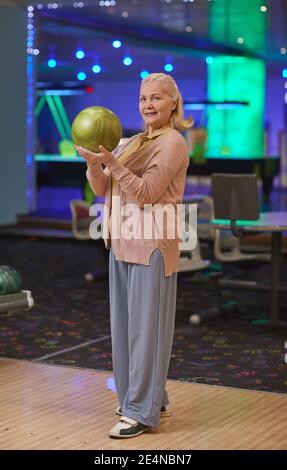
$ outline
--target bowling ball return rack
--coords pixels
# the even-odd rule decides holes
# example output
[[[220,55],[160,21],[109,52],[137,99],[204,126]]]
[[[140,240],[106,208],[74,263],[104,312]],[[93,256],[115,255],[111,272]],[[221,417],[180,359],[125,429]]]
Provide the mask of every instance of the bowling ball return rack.
[[[31,291],[27,290],[22,290],[16,293],[10,294],[0,295],[0,313],[5,313],[20,310],[24,310],[32,308],[34,304],[34,299],[33,299]]]

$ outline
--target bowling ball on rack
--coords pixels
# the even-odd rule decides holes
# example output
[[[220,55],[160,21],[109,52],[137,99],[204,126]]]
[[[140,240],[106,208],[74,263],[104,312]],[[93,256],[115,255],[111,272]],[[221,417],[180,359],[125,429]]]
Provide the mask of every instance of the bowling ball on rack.
[[[75,144],[88,149],[94,152],[100,152],[99,147],[102,144],[107,150],[112,151],[118,144],[122,135],[122,129],[121,124],[117,116],[110,110],[106,108],[98,106],[94,106],[83,109],[76,117],[73,122],[71,131],[73,141]]]
[[[14,268],[10,266],[6,266],[2,265],[1,267],[0,265],[0,295],[3,295],[16,293],[20,291],[22,283],[22,280],[20,274]]]

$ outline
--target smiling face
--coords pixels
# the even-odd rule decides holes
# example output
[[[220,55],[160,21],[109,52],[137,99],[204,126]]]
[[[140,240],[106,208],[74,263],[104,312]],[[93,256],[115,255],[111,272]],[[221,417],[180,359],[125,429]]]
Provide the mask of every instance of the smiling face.
[[[142,84],[140,94],[139,111],[150,133],[155,129],[161,128],[169,122],[172,112],[176,106],[176,102],[168,95],[164,85],[159,81],[151,81]]]

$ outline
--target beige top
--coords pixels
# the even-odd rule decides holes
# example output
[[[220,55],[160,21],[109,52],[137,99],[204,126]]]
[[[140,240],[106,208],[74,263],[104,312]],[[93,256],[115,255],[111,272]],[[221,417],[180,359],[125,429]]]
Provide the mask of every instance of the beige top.
[[[166,217],[161,230],[157,231],[157,222],[155,216],[158,208],[167,205],[173,209],[175,214],[176,205],[182,203],[187,170],[189,163],[187,144],[183,136],[176,130],[167,125],[148,136],[147,131],[130,138],[123,148],[117,148],[114,152],[114,156],[108,161],[104,171],[101,164],[88,165],[87,177],[94,194],[105,197],[105,203],[108,217],[104,217],[103,227],[104,239],[107,248],[112,247],[117,260],[148,265],[152,252],[158,248],[163,255],[165,276],[169,276],[179,270],[179,245],[180,239],[175,231],[174,235],[171,239],[169,229],[171,225],[176,228],[176,221]],[[147,238],[144,229],[147,220],[144,211],[144,205],[152,205],[152,236]],[[118,231],[118,222],[122,228],[127,217],[131,220],[136,229],[131,237],[128,236],[128,226],[123,230]],[[127,204],[136,204],[137,212],[131,217],[127,211],[123,216],[122,207]],[[119,196],[120,206],[112,206],[112,195]],[[114,223],[109,224],[110,215]]]

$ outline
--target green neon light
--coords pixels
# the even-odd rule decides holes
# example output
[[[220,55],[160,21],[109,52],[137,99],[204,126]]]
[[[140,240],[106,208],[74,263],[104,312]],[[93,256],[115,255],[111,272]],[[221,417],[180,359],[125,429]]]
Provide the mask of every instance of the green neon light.
[[[75,163],[75,162],[80,163],[85,163],[85,161],[83,157],[77,156],[68,156],[56,154],[36,154],[34,158],[36,162],[57,162],[66,163],[70,162]]]
[[[252,220],[236,219],[236,226],[242,226],[242,227],[247,225],[250,226],[255,226],[255,228],[258,224],[258,219],[257,221]],[[231,220],[229,219],[213,219],[211,224],[225,226],[230,226],[231,224]]]
[[[208,123],[207,128],[207,147],[206,156],[211,157],[226,157],[230,156],[240,158],[248,157],[253,158],[259,157],[264,155],[264,131],[263,126],[265,71],[265,66],[262,61],[245,58],[243,62],[237,62],[233,60],[233,56],[215,57],[213,64],[208,67],[208,98],[215,101],[236,100],[249,102],[248,106],[231,110],[229,109],[219,111],[210,107],[207,112]]]
[[[56,106],[58,110],[59,115],[62,119],[62,122],[64,126],[66,131],[66,135],[71,139],[71,125],[64,107],[61,98],[58,96],[54,96],[54,101]]]
[[[207,150],[205,155],[210,158],[215,157],[228,158],[232,157],[241,158],[256,158],[264,155],[264,138],[263,119],[265,100],[265,64],[260,60],[243,57],[244,49],[241,57],[222,56],[214,57],[213,63],[208,64],[208,101],[247,101],[250,105],[235,109],[223,109],[219,111],[210,107],[207,112]],[[264,47],[266,24],[266,15],[260,10],[261,0],[218,0],[210,5],[210,32],[212,39],[218,41],[240,47],[237,38],[243,38],[243,48],[247,47],[257,51]]]
[[[66,139],[66,135],[65,130],[58,114],[58,112],[51,96],[46,96],[47,103],[48,105],[54,120],[60,135],[62,139]]]
[[[43,95],[38,101],[38,102],[35,109],[35,115],[38,117],[42,110],[45,103],[45,98]]]
[[[212,39],[217,42],[250,49],[256,52],[265,48],[266,32],[268,13],[261,12],[260,7],[268,2],[260,0],[217,0],[210,3],[209,14],[209,32]],[[243,38],[243,43],[237,42],[238,38]]]

